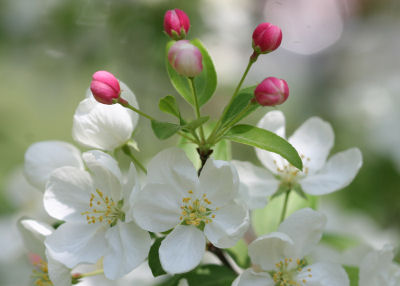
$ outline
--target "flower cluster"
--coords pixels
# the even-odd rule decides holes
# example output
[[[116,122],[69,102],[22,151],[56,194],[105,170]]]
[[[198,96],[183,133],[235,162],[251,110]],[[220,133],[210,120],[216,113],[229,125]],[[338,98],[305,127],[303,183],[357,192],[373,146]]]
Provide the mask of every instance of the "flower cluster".
[[[285,135],[285,119],[282,112],[277,110],[266,113],[257,126],[238,123],[257,108],[282,104],[288,99],[289,87],[285,80],[268,77],[257,86],[242,88],[242,84],[249,70],[260,55],[272,52],[279,47],[282,40],[282,31],[268,22],[258,25],[252,36],[253,53],[249,57],[249,63],[230,100],[217,120],[209,123],[209,116],[201,116],[201,107],[213,96],[216,86],[216,74],[211,58],[199,39],[186,39],[190,25],[189,19],[183,11],[177,9],[166,12],[164,20],[165,33],[171,38],[167,45],[167,68],[170,79],[177,92],[193,107],[194,118],[184,119],[174,96],[166,96],[159,101],[160,110],[174,116],[178,123],[160,121],[140,109],[135,96],[127,86],[108,71],[95,71],[85,99],[80,102],[74,115],[72,135],[76,143],[89,150],[82,152],[72,144],[59,141],[36,142],[25,153],[25,175],[29,182],[43,193],[43,203],[46,211],[54,220],[52,225],[23,217],[19,222],[19,228],[27,245],[33,266],[33,284],[40,286],[67,286],[84,282],[87,276],[104,275],[106,279],[116,280],[125,276],[147,260],[154,276],[164,275],[167,285],[199,285],[195,276],[201,273],[213,281],[215,275],[224,275],[224,285],[304,286],[309,285],[334,286],[349,286],[349,278],[342,265],[314,257],[313,250],[321,240],[327,219],[323,213],[309,208],[299,209],[286,218],[288,198],[293,191],[305,198],[328,194],[343,188],[351,183],[362,164],[361,152],[356,148],[340,152],[327,159],[334,142],[334,134],[330,124],[317,117],[309,118],[286,142]],[[155,136],[161,140],[177,135],[181,137],[181,142],[194,145],[197,152],[189,154],[198,158],[200,165],[198,170],[182,149],[175,147],[163,149],[144,166],[136,157],[136,142],[131,138],[139,116],[149,120]],[[281,223],[276,231],[256,237],[251,225],[251,209],[266,207],[267,201],[284,194],[285,200],[280,213]],[[229,161],[229,141],[253,146],[257,156],[265,168],[258,167],[249,162]],[[248,242],[248,252],[243,254],[249,263],[242,265],[232,249],[240,240]],[[373,273],[368,270],[368,261],[360,267],[360,280],[367,286]],[[116,152],[123,152],[131,161],[128,170],[117,160]],[[88,263],[94,271],[85,273],[77,272],[77,267]],[[213,254],[219,265],[208,265],[205,252]],[[394,258],[386,253],[372,254],[364,259],[369,261],[382,256]],[[399,281],[387,274],[384,278],[375,277],[373,281]]]

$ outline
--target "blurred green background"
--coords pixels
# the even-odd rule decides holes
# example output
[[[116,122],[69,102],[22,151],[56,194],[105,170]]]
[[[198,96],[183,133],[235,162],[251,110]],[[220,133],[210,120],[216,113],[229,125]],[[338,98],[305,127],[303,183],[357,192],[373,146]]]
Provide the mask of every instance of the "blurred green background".
[[[100,69],[109,70],[130,87],[136,95],[141,109],[160,118],[172,119],[157,110],[158,100],[168,94],[178,95],[169,82],[165,69],[165,45],[168,39],[162,29],[163,15],[167,9],[180,8],[189,15],[192,25],[189,36],[201,38],[215,60],[219,81],[217,92],[201,111],[216,118],[229,98],[244,68],[251,51],[251,32],[260,21],[269,21],[270,7],[284,1],[242,0],[222,1],[102,0],[0,0],[0,9],[0,215],[6,217],[19,211],[19,206],[10,199],[8,188],[11,174],[23,164],[25,150],[34,142],[53,139],[73,142],[71,135],[72,117],[90,82],[92,73]],[[336,30],[309,19],[304,24],[304,38],[293,39],[284,37],[284,48],[260,58],[246,80],[246,84],[252,85],[271,75],[288,80],[291,93],[288,101],[280,108],[286,115],[289,135],[310,116],[319,116],[331,123],[335,131],[335,152],[356,146],[363,151],[364,164],[359,174],[351,185],[342,191],[323,197],[322,201],[335,201],[344,209],[361,211],[383,228],[400,229],[400,95],[400,3],[395,0],[323,0],[336,4],[338,15],[330,23]],[[143,152],[138,155],[144,162],[167,145],[155,139],[147,121],[141,119],[134,138]],[[253,148],[233,145],[233,158],[257,162]],[[314,13],[322,18],[332,16],[333,10],[317,7]],[[255,124],[269,108],[259,109],[249,120]],[[191,111],[183,100],[178,99],[184,114],[191,115]],[[313,1],[303,1],[298,3],[314,6]],[[176,144],[176,138],[167,140],[168,145]],[[317,46],[323,37],[326,47]],[[300,42],[302,49],[296,50],[296,41]],[[313,37],[306,35],[310,29]]]

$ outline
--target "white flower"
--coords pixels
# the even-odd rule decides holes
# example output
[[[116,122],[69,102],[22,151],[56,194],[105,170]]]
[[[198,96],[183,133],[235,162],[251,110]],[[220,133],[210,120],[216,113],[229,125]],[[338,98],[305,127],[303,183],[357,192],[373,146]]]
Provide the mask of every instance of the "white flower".
[[[81,155],[89,172],[75,167],[62,167],[53,171],[47,184],[44,196],[44,205],[47,212],[56,219],[65,221],[45,242],[47,248],[51,250],[54,258],[71,268],[80,263],[96,263],[100,258],[104,257],[103,263],[105,276],[110,279],[116,279],[128,273],[142,262],[147,256],[151,242],[149,234],[137,226],[130,215],[133,200],[138,187],[135,167],[131,164],[127,181],[123,180],[118,164],[111,156],[100,151],[90,151]]]
[[[279,187],[284,187],[289,190],[300,186],[305,193],[312,195],[322,195],[331,193],[347,186],[354,178],[362,164],[362,155],[358,148],[353,148],[337,153],[328,160],[327,158],[334,143],[334,134],[330,124],[317,117],[312,117],[303,123],[288,140],[295,148],[301,157],[303,162],[303,171],[298,170],[279,155],[278,154],[256,148],[256,154],[261,162],[270,172],[246,162],[235,161],[234,164],[238,171],[241,183],[241,194],[243,198],[249,202],[249,208],[263,208],[267,202],[267,197],[275,193]],[[279,111],[271,111],[264,116],[258,124],[258,127],[271,131],[280,136],[285,138],[285,119],[283,113]]]
[[[87,147],[110,151],[125,144],[131,137],[138,120],[138,114],[118,104],[108,105],[103,104],[96,101],[90,91],[88,90],[87,98],[81,101],[75,113],[73,121],[73,129],[72,134],[75,141]],[[129,102],[133,106],[138,108],[138,104],[135,96],[129,88],[124,83],[120,81],[121,91],[121,97]]]
[[[307,208],[298,211],[294,213],[289,217],[279,226],[278,231],[263,236],[257,239],[249,245],[249,255],[253,263],[259,266],[262,271],[258,272],[248,269],[235,280],[232,285],[239,286],[252,286],[256,285],[269,286],[279,285],[286,286],[292,285],[301,286],[313,285],[314,286],[349,286],[349,281],[346,272],[339,264],[323,262],[309,263],[307,256],[321,238],[323,229],[326,223],[326,219],[325,215]]]
[[[248,226],[248,211],[241,205],[235,203],[238,190],[238,183],[236,171],[229,163],[223,161],[207,160],[199,178],[194,167],[181,149],[171,148],[161,152],[152,159],[148,166],[147,184],[138,195],[133,210],[133,214],[138,224],[144,229],[155,232],[162,232],[173,229],[162,242],[159,250],[160,260],[164,270],[170,273],[180,273],[189,271],[199,264],[205,252],[206,237],[213,244],[221,249],[231,247],[242,237]]]
[[[30,183],[41,191],[44,191],[46,183],[48,180],[52,171],[60,167],[67,166],[72,166],[83,169],[83,163],[81,157],[81,152],[74,146],[68,143],[60,141],[43,141],[32,144],[27,150],[25,154],[25,159],[24,170],[25,176],[29,183]]]
[[[30,252],[30,260],[35,268],[32,275],[34,285],[52,286],[50,285],[59,286],[70,286],[72,283],[71,270],[53,258],[51,253],[52,252],[45,248],[44,242],[45,238],[52,234],[54,230],[53,227],[45,223],[41,222],[25,217],[24,217],[19,220],[17,224],[25,244],[25,245]]]
[[[374,286],[379,285],[392,286],[396,286],[400,285],[400,266],[393,262],[394,254],[393,247],[389,245],[385,245],[382,250],[376,251],[372,251],[365,256],[360,265],[359,278],[359,286]]]

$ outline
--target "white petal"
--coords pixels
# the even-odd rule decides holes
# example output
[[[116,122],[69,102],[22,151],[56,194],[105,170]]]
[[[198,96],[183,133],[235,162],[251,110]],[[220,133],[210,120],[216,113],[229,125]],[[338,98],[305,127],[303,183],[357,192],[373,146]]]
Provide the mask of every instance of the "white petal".
[[[180,279],[177,286],[189,286],[189,284],[187,280],[188,279],[186,279],[182,278],[184,279]]]
[[[270,271],[271,270],[276,270],[275,264],[287,258],[297,259],[295,258],[292,252],[294,244],[292,240],[289,236],[284,233],[274,232],[267,235],[260,237],[254,241],[250,244],[248,249],[250,257],[253,263],[258,265],[264,270]]]
[[[366,255],[360,265],[359,280],[359,286],[366,286],[385,285],[392,286],[399,285],[400,281],[400,267],[392,262],[394,255],[394,251],[393,247],[389,245],[385,245],[384,248],[378,251],[372,251]]]
[[[206,241],[203,232],[193,226],[188,226],[178,225],[162,242],[159,251],[160,261],[164,270],[171,274],[182,273],[187,272],[195,268],[200,262],[205,252],[205,245]]]
[[[334,135],[333,130],[330,124],[317,117],[312,117],[305,121],[294,133],[288,140],[298,152],[300,156],[304,156],[303,161],[304,172],[311,174],[322,168],[334,143]]]
[[[207,238],[212,243],[216,246],[220,248],[226,248],[233,247],[242,237],[247,230],[249,225],[249,217],[247,209],[243,206],[233,203],[231,203],[223,207],[217,211],[212,213],[216,216],[214,217],[210,223],[205,226],[204,232]]]
[[[108,105],[102,104],[91,98],[84,99],[86,100],[81,101],[74,115],[73,124],[73,129],[72,133],[74,140],[83,145],[83,146],[110,151],[126,143],[131,137],[134,127],[130,113],[126,108],[118,104]]]
[[[194,190],[198,182],[197,172],[193,165],[182,150],[178,148],[169,148],[158,153],[149,163],[147,169],[148,169],[147,182],[154,183],[169,184],[181,192],[186,196],[188,190]]]
[[[240,181],[240,188],[239,193],[242,200],[247,204],[250,209],[262,208],[266,205],[268,201],[267,197],[273,195],[278,188],[279,182],[271,173],[264,169],[256,166],[249,162],[235,161],[235,160],[231,162],[235,167],[239,175]]]
[[[120,81],[119,80],[121,92],[120,97],[125,100],[129,102],[129,104],[133,106],[138,109],[139,109],[138,103],[136,97],[130,89],[124,82]],[[135,112],[128,109],[126,109],[130,115],[133,127],[135,127],[137,124],[139,117],[139,115]],[[88,88],[86,93],[86,97],[93,99],[94,99],[93,95],[90,89],[91,88]]]
[[[274,286],[274,282],[270,275],[268,273],[264,272],[256,273],[250,269],[245,270],[240,276],[236,278],[232,285],[233,286]]]
[[[51,255],[50,251],[46,251],[46,254],[48,266],[48,275],[54,286],[71,286],[72,279],[71,278],[71,269],[68,268],[63,264],[54,259]]]
[[[104,257],[103,264],[106,277],[113,280],[120,278],[127,274],[142,263],[147,256],[151,245],[151,240],[147,231],[145,231],[132,222],[133,223],[119,223],[115,226],[109,229],[106,234],[106,238],[109,246],[109,252]]]
[[[297,280],[300,284],[304,279],[307,282],[303,285],[312,286],[349,286],[350,284],[346,271],[339,264],[331,263],[324,263],[320,262],[305,267],[297,276]],[[373,284],[377,286],[381,284],[379,284]],[[309,268],[312,271],[308,271]]]
[[[27,181],[42,191],[44,191],[46,183],[52,171],[60,167],[67,166],[72,166],[83,169],[83,165],[80,151],[75,147],[69,143],[58,141],[43,141],[32,144],[25,153],[25,159],[24,170]]]
[[[208,159],[201,172],[199,180],[200,182],[198,187],[196,190],[196,194],[200,197],[204,194],[206,194],[208,199],[211,201],[210,208],[222,207],[225,204],[238,196],[239,186],[239,181],[237,173],[233,166],[225,161],[215,160],[211,159]]]
[[[42,257],[44,257],[45,250],[44,241],[47,236],[53,233],[54,230],[52,226],[51,226],[46,223],[37,221],[26,217],[22,217],[22,218],[18,220],[17,226],[22,236],[22,238],[27,249],[31,252],[39,255]]]
[[[138,177],[136,169],[133,163],[131,163],[130,166],[127,176],[126,175],[126,180],[123,185],[123,195],[124,203],[122,211],[125,213],[125,222],[130,222],[133,218],[133,207],[137,196],[140,191],[140,186]]]
[[[180,192],[169,185],[157,184],[149,184],[144,187],[144,189],[137,194],[133,209],[133,216],[137,223],[139,225],[144,229],[154,232],[162,232],[170,229],[174,227],[180,222],[181,210],[180,208],[183,197]]]
[[[300,183],[306,193],[313,195],[324,195],[341,189],[350,184],[358,172],[362,164],[362,155],[358,148],[353,148],[336,154],[330,158],[324,167],[316,173],[308,176],[301,180]]]
[[[279,232],[285,233],[293,240],[294,244],[294,252],[296,257],[301,258],[308,254],[311,250],[320,240],[327,221],[327,219],[325,215],[319,212],[313,210],[309,208],[305,208],[307,209],[302,209],[295,212],[282,222],[278,229]]]
[[[122,175],[117,162],[114,158],[107,154],[101,151],[96,150],[83,153],[82,157],[92,176],[95,188],[112,197],[115,202],[118,202],[122,197],[122,188],[121,183],[122,179]]]
[[[272,132],[284,138],[285,138],[285,117],[281,111],[271,111],[264,115],[257,125],[258,127]],[[277,168],[283,169],[284,164],[286,164],[284,159],[279,155],[275,153],[266,151],[255,147],[256,154],[261,163],[268,169],[275,174],[277,173]]]
[[[46,246],[50,251],[53,258],[71,268],[75,267],[78,263],[89,263],[94,264],[108,251],[105,235],[106,227],[97,223],[93,224],[81,223],[67,223],[69,222],[63,224],[51,235],[46,238],[45,243]]]
[[[62,167],[53,172],[46,187],[46,190],[44,196],[44,206],[47,212],[53,217],[60,220],[73,221],[85,221],[85,217],[81,213],[89,210],[90,194],[95,192],[91,178],[88,172],[72,167]]]

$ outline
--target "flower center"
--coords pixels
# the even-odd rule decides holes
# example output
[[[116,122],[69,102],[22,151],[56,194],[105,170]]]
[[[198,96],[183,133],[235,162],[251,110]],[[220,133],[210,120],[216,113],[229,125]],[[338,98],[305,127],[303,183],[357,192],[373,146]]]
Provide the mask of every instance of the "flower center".
[[[123,200],[121,200],[116,204],[113,199],[108,197],[103,194],[100,190],[96,189],[96,194],[92,193],[90,198],[89,205],[89,211],[84,212],[80,213],[85,216],[88,224],[93,224],[97,222],[101,223],[104,222],[110,225],[110,226],[114,226],[119,220],[124,221],[125,219],[125,213],[121,210],[123,205]]]
[[[31,276],[34,280],[34,285],[39,286],[53,286],[53,285],[48,275],[48,267],[47,263],[43,260],[39,259],[31,263],[35,266],[35,268],[32,272]]]
[[[181,207],[182,210],[180,220],[184,223],[188,225],[200,226],[202,223],[206,224],[210,223],[215,216],[213,212],[218,210],[218,207],[214,210],[209,208],[212,202],[207,199],[206,193],[202,195],[201,199],[193,197],[193,190],[188,191],[189,196],[182,199],[183,204]]]
[[[307,280],[304,278],[300,280],[296,279],[298,274],[300,273],[307,264],[306,259],[297,259],[295,265],[292,258],[285,258],[284,261],[281,261],[276,264],[277,271],[273,271],[273,279],[276,286],[301,286],[306,285]],[[306,269],[309,273],[307,276],[311,278],[312,276],[311,272],[311,268]]]
[[[308,157],[306,157],[302,154],[300,154],[300,156],[303,162],[304,166],[304,172],[302,172],[291,164],[289,163],[283,164],[281,167],[275,159],[273,162],[279,175],[282,180],[289,184],[295,184],[300,176],[304,175],[308,175],[309,169],[306,165],[306,163],[310,162],[312,160]]]

